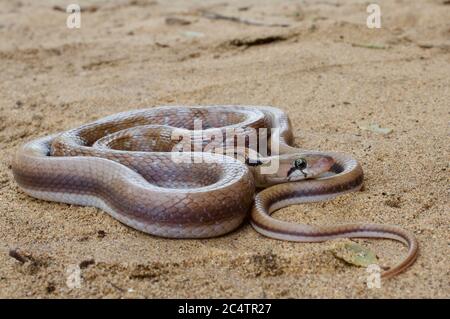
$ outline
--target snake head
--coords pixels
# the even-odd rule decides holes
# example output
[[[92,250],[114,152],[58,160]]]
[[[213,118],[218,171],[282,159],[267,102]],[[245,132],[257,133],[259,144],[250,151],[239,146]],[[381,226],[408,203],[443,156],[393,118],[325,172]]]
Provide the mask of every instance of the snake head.
[[[279,160],[278,168],[275,173],[266,175],[259,174],[260,186],[266,187],[271,185],[289,182],[294,182],[306,179],[316,178],[326,172],[330,171],[335,162],[335,160],[330,156],[319,154],[314,154],[300,153],[298,154],[285,154],[272,157],[271,160]]]
[[[286,175],[287,181],[291,182],[311,178],[315,178],[324,173],[330,170],[333,165],[334,165],[335,161],[331,156],[324,155],[306,154],[302,154],[297,156],[289,163],[289,158],[284,160],[285,163],[280,164],[280,169],[285,171],[280,172],[282,175],[287,169]]]
[[[270,157],[270,161],[278,161],[276,172],[268,174],[264,174],[260,169],[265,165],[271,165],[274,163],[268,162],[256,167],[254,171],[255,180],[258,187],[262,187],[264,188],[272,185],[300,181],[305,179],[316,178],[325,173],[330,171],[336,161],[330,156],[322,154],[317,154],[299,153],[297,154],[286,154]]]

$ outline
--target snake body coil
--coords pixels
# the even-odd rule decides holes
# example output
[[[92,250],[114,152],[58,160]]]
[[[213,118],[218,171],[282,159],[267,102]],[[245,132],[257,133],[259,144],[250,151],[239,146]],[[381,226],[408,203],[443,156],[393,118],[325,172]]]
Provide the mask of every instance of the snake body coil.
[[[390,277],[404,270],[415,261],[418,249],[417,242],[412,234],[396,226],[369,224],[350,224],[334,226],[312,226],[285,222],[270,217],[271,213],[288,205],[329,199],[337,195],[361,189],[364,175],[359,164],[349,156],[341,153],[300,150],[292,146],[293,138],[289,119],[281,110],[271,107],[223,106],[199,107],[181,107],[163,107],[119,113],[69,131],[31,141],[20,148],[13,163],[13,173],[18,184],[28,195],[46,200],[98,207],[128,226],[156,236],[183,238],[200,238],[218,236],[236,229],[251,211],[251,224],[258,232],[270,237],[285,240],[311,242],[346,237],[365,237],[388,238],[400,241],[409,247],[408,255],[401,263],[381,274],[385,277]],[[234,158],[205,152],[204,136],[215,136],[208,141],[220,141],[216,146],[222,146],[229,141],[234,147],[240,137],[244,138],[244,153],[251,150],[248,134],[263,129],[271,129],[267,155],[255,165],[249,166]],[[189,146],[200,140],[201,148],[188,153],[178,150],[179,140],[172,139],[175,133],[182,135]],[[277,160],[277,170],[264,175],[264,169]],[[266,188],[255,196],[255,186]],[[227,134],[231,129],[235,134],[231,139]],[[260,143],[261,135],[255,139]]]

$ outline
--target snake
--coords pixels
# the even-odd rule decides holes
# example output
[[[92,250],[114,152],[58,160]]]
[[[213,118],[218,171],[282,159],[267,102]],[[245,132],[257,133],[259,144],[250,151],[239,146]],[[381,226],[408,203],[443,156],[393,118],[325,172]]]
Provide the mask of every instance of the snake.
[[[364,175],[361,165],[350,155],[338,152],[305,150],[295,147],[292,124],[287,114],[279,108],[268,106],[214,105],[210,106],[163,106],[134,110],[111,115],[76,128],[32,140],[19,147],[12,162],[13,175],[19,187],[27,194],[38,199],[99,208],[124,224],[151,235],[172,238],[206,238],[220,236],[235,230],[247,219],[256,231],[269,238],[298,242],[320,242],[341,238],[384,238],[401,242],[409,248],[403,261],[380,273],[382,278],[389,278],[402,272],[415,262],[418,252],[418,243],[413,233],[397,226],[366,223],[356,223],[332,225],[309,225],[284,221],[271,216],[274,212],[291,205],[329,200],[339,195],[360,190],[363,184]]]

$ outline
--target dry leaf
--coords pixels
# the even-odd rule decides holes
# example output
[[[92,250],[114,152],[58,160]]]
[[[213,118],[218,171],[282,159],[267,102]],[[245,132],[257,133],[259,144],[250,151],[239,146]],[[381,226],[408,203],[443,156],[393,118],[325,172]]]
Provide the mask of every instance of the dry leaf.
[[[350,242],[343,243],[337,244],[331,250],[334,256],[350,264],[362,267],[366,267],[372,264],[378,264],[378,259],[375,253],[367,248],[356,243]]]

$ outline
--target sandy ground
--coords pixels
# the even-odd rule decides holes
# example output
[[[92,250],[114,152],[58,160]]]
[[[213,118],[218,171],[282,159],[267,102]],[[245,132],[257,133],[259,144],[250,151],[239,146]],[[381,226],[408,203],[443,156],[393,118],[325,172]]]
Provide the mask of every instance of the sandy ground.
[[[449,166],[448,129],[450,94],[450,4],[445,0],[411,1],[381,1],[382,29],[366,28],[366,1],[258,1],[208,1],[206,5],[198,1],[82,1],[81,29],[66,29],[65,1],[0,0],[0,7],[0,182],[0,297],[257,297],[279,298],[328,297],[450,297]],[[13,180],[10,163],[18,145],[36,137],[71,128],[115,112],[164,104],[234,104],[275,105],[288,112],[295,127],[296,143],[304,148],[343,151],[353,154],[362,163],[366,177],[364,190],[326,203],[288,207],[275,215],[289,221],[318,224],[360,221],[399,225],[414,232],[420,243],[420,257],[410,270],[374,289],[367,289],[365,269],[349,265],[332,255],[333,242],[302,244],[272,240],[261,236],[247,224],[227,236],[204,240],[171,240],[153,237],[126,227],[98,209],[46,202],[26,196]],[[377,253],[383,265],[390,265],[402,258],[407,250],[399,244],[388,240],[356,240]],[[288,27],[251,25],[205,17],[205,11],[271,24],[288,24]],[[77,289],[67,287],[77,265],[81,266],[81,284]],[[361,130],[370,122],[393,130],[390,134]],[[8,255],[9,250],[17,248],[24,258],[23,264]]]

